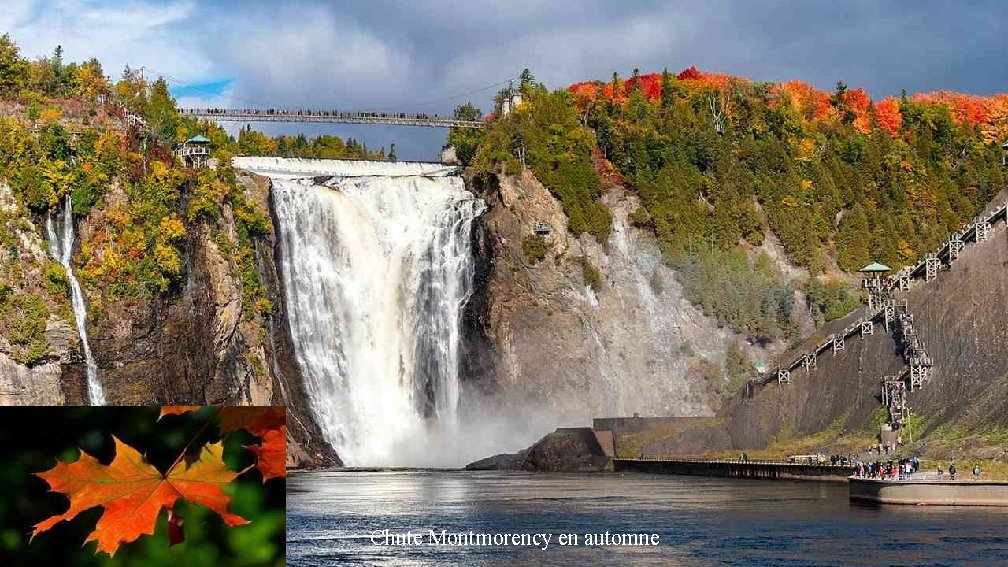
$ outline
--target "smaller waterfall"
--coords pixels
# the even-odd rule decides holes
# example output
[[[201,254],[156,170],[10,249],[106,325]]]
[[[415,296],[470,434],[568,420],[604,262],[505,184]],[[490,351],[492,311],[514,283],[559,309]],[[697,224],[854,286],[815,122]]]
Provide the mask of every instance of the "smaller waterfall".
[[[86,328],[87,314],[83,293],[78,282],[73,273],[71,262],[74,240],[74,230],[70,195],[67,194],[64,203],[64,207],[59,220],[61,234],[57,235],[51,215],[47,213],[46,226],[50,255],[64,267],[70,287],[72,305],[79,334],[86,365],[88,396],[91,405],[106,405],[102,386],[97,374],[97,366],[94,360],[89,346]]]

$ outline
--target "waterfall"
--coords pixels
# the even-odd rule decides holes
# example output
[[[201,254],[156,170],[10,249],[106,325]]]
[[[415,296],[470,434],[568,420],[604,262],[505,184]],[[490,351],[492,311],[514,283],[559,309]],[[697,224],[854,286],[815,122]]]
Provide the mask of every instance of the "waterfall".
[[[102,386],[97,374],[97,366],[90,350],[86,328],[87,318],[86,306],[81,288],[74,275],[71,263],[74,240],[74,230],[72,212],[71,198],[68,193],[65,198],[63,210],[60,216],[60,232],[58,236],[51,216],[47,212],[46,227],[50,255],[64,267],[70,287],[72,305],[86,366],[88,397],[91,405],[102,405],[106,404]]]
[[[267,164],[272,173],[272,196],[281,264],[280,269],[294,351],[314,416],[329,442],[348,465],[417,465],[438,435],[450,435],[458,427],[460,318],[472,281],[471,224],[484,209],[484,203],[465,190],[462,180],[436,165],[324,161],[277,164],[275,159]],[[234,165],[251,170],[254,158],[242,158]],[[295,166],[302,170],[300,179],[289,171]],[[334,177],[308,178],[321,171]]]

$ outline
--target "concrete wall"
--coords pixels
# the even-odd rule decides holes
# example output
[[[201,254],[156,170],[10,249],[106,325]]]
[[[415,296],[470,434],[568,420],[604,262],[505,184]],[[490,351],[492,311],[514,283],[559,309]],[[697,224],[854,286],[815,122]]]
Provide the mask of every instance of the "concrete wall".
[[[1008,482],[980,481],[938,482],[932,481],[886,481],[866,479],[850,479],[850,498],[854,500],[890,504],[929,505],[986,506],[1008,506]]]

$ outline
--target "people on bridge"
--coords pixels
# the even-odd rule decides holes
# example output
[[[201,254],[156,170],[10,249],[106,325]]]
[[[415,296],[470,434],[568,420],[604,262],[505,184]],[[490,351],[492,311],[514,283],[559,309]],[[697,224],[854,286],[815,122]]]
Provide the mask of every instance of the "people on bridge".
[[[980,480],[981,472],[980,466],[979,463],[975,463],[973,469],[973,474],[974,480]]]
[[[956,467],[953,461],[949,466],[948,469],[950,480],[955,481],[956,473]]]

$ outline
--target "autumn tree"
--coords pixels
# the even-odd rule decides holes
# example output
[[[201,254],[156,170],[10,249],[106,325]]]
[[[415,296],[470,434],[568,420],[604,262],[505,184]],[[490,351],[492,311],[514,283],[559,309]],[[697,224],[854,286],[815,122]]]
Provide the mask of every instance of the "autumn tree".
[[[20,55],[18,46],[14,43],[9,34],[5,33],[0,38],[0,95],[9,96],[16,93],[25,86],[28,76],[28,63]]]

